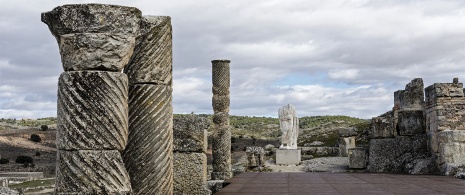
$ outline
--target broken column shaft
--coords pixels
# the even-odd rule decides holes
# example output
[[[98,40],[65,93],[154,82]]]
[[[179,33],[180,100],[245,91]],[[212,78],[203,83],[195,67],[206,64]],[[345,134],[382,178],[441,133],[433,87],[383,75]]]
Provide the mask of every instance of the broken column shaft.
[[[230,91],[229,92],[230,84],[230,60],[212,60],[212,81],[213,85],[212,87],[213,95],[212,102],[214,113],[213,117],[214,129],[212,144],[213,171],[211,176],[212,180],[225,180],[232,177],[231,166],[231,136],[229,115],[230,95],[229,97]]]
[[[123,155],[124,162],[130,176],[133,190],[135,194],[173,194],[173,128],[172,93],[172,30],[170,17],[164,16],[144,16],[141,22],[140,31],[136,39],[136,47],[128,65],[124,70],[129,79],[129,132],[128,145]]]
[[[138,30],[141,14],[138,9],[131,7],[97,4],[76,4],[57,7],[50,12],[42,13],[42,21],[48,25],[50,30],[58,42],[62,61],[65,72],[60,75],[58,89],[57,142],[58,155],[57,160],[57,171],[55,189],[55,194],[131,194],[132,192],[128,174],[124,166],[120,152],[126,147],[128,132],[128,78],[121,71],[128,61],[133,52],[135,41],[135,34]]]

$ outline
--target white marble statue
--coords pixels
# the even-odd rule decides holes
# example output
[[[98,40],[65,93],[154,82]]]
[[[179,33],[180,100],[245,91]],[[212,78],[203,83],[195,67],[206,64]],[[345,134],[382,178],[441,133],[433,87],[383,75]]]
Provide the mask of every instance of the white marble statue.
[[[287,105],[279,109],[280,130],[282,131],[281,140],[281,144],[280,149],[297,149],[297,141],[299,130],[299,123],[294,106],[290,104]]]

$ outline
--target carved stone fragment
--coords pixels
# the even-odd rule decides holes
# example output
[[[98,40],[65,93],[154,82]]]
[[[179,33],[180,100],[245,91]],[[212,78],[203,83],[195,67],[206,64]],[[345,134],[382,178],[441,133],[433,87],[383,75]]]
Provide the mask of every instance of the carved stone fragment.
[[[85,150],[69,151],[59,150],[57,154],[57,169],[55,193],[58,194],[131,194],[131,187],[128,174],[125,170],[123,162],[119,151],[115,150]]]
[[[144,16],[141,22],[140,31],[136,39],[136,46],[134,52],[128,65],[124,71],[129,77],[130,84],[143,83],[159,84],[172,86],[172,33],[171,18],[168,16]]]
[[[75,34],[67,34],[60,36],[60,40],[59,44],[62,63],[65,71],[93,70],[97,70],[121,72],[123,68],[128,62],[133,52],[136,37],[125,34],[103,33],[77,33]]]
[[[205,144],[207,141],[206,132],[205,134],[206,129],[210,126],[210,122],[207,118],[194,115],[178,115],[174,116],[173,123],[174,124],[173,129],[173,138],[174,136],[173,147],[174,147],[173,151],[178,152],[206,152]]]
[[[127,143],[128,129],[128,107],[127,103],[128,97],[128,92],[127,77],[124,73],[97,71],[73,71],[62,73],[59,79],[58,89],[57,128],[57,145],[58,149],[69,150],[123,150]]]
[[[173,182],[172,146],[173,140],[172,104],[171,87],[162,85],[137,84],[130,87],[129,96],[129,131],[128,144],[123,156],[126,167],[131,178],[131,182],[135,194],[172,194]]]

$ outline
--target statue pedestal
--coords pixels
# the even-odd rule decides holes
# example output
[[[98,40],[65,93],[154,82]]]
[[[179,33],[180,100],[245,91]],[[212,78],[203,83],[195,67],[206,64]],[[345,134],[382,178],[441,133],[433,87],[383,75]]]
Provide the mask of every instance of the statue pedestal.
[[[276,151],[276,164],[279,165],[298,165],[301,161],[301,150],[299,149],[288,149],[290,150],[283,149],[279,149],[277,150]]]

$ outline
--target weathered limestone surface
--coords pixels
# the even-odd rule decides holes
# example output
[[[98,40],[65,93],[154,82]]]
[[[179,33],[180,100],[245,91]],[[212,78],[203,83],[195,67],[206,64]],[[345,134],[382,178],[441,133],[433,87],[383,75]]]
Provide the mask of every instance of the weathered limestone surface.
[[[207,189],[207,156],[203,153],[182,153],[174,152],[173,158],[174,174],[174,194],[197,194],[201,195],[206,194],[211,194],[211,191]]]
[[[138,8],[114,5],[98,4],[70,4],[57,7],[48,12],[42,13],[41,20],[48,25],[50,30],[55,37],[60,38],[58,37],[65,34],[82,33],[88,32],[93,33],[111,33],[120,34],[118,33],[135,35],[139,28],[139,24],[141,16],[141,12]]]
[[[126,75],[118,72],[90,71],[73,71],[60,74],[58,91],[57,144],[58,149],[69,150],[123,150],[127,143],[128,129],[128,115],[127,110],[128,88]]]
[[[120,72],[127,63],[133,52],[136,37],[125,34],[103,33],[77,33],[75,34],[69,34],[61,35],[59,45],[62,63],[65,71],[96,70],[116,71]]]
[[[347,157],[349,153],[348,153],[350,148],[351,149],[356,147],[355,137],[340,137],[339,136],[338,141],[340,156]]]
[[[213,171],[211,175],[212,180],[224,180],[232,177],[231,156],[231,133],[229,125],[229,107],[230,99],[229,101],[230,75],[230,60],[212,60],[212,93],[213,91],[212,103],[214,114],[213,116],[214,130],[212,142],[212,159]]]
[[[423,82],[421,78],[416,78],[406,85],[405,90],[401,90],[398,92],[400,103],[400,109],[403,110],[409,110],[413,109],[414,110],[420,110],[424,109],[424,86]]]
[[[348,149],[349,164],[349,168],[356,169],[365,169],[367,164],[367,153],[365,148],[357,147],[353,148]]]
[[[350,128],[342,129],[338,130],[338,133],[339,137],[348,137],[357,136],[357,133],[355,128],[353,127],[348,127]]]
[[[247,166],[250,167],[264,166],[265,164],[265,151],[263,147],[255,146],[248,146],[250,147],[246,147],[247,162]]]
[[[168,85],[172,86],[172,33],[171,18],[168,16],[144,16],[141,22],[140,31],[136,39],[136,46],[129,64],[124,71],[128,76],[131,84],[136,83],[147,83]]]
[[[282,130],[281,140],[281,144],[280,149],[297,149],[297,140],[299,132],[299,121],[294,107],[290,104],[289,104],[279,109],[278,114],[279,114],[280,128],[281,132]]]
[[[173,129],[173,147],[175,152],[206,152],[207,148],[205,147],[206,145],[207,139],[205,131],[210,126],[210,122],[208,118],[202,117],[197,116],[192,114],[193,115],[180,115],[174,116],[173,121],[174,124]]]
[[[391,116],[392,112],[389,112],[385,114],[378,117],[373,117],[372,120],[371,138],[387,138],[394,137],[394,128],[392,122],[393,118]]]
[[[87,150],[69,151],[59,150],[57,154],[57,175],[55,193],[62,194],[131,194],[131,186],[129,182],[129,177],[126,171],[119,151],[115,150]]]
[[[453,83],[436,83],[430,86],[425,89],[426,97],[426,123],[429,140],[429,147],[434,157],[436,157],[436,162],[440,169],[442,175],[456,175],[457,173],[462,171],[465,166],[465,101],[463,84],[458,82],[458,78],[454,78]]]
[[[172,156],[173,146],[172,148],[173,138],[172,99],[171,95],[172,91],[170,86],[157,85],[137,84],[130,87],[129,96],[129,133],[128,144],[123,156],[125,164],[131,178],[131,183],[135,194],[171,194],[173,187],[173,169]]]
[[[301,151],[297,149],[287,150],[289,149],[280,149],[276,150],[276,164],[281,165],[298,165],[301,161]]]
[[[413,169],[412,163],[417,159],[423,159],[428,157],[429,153],[427,149],[427,137],[425,133],[420,135],[408,136],[398,136],[394,138],[376,139],[371,139],[370,141],[368,164],[367,169],[371,172],[380,172],[401,173],[401,172],[408,173],[412,167]]]
[[[425,133],[425,122],[424,111],[422,110],[400,110],[398,113],[398,131],[399,135],[410,135],[421,134]]]

